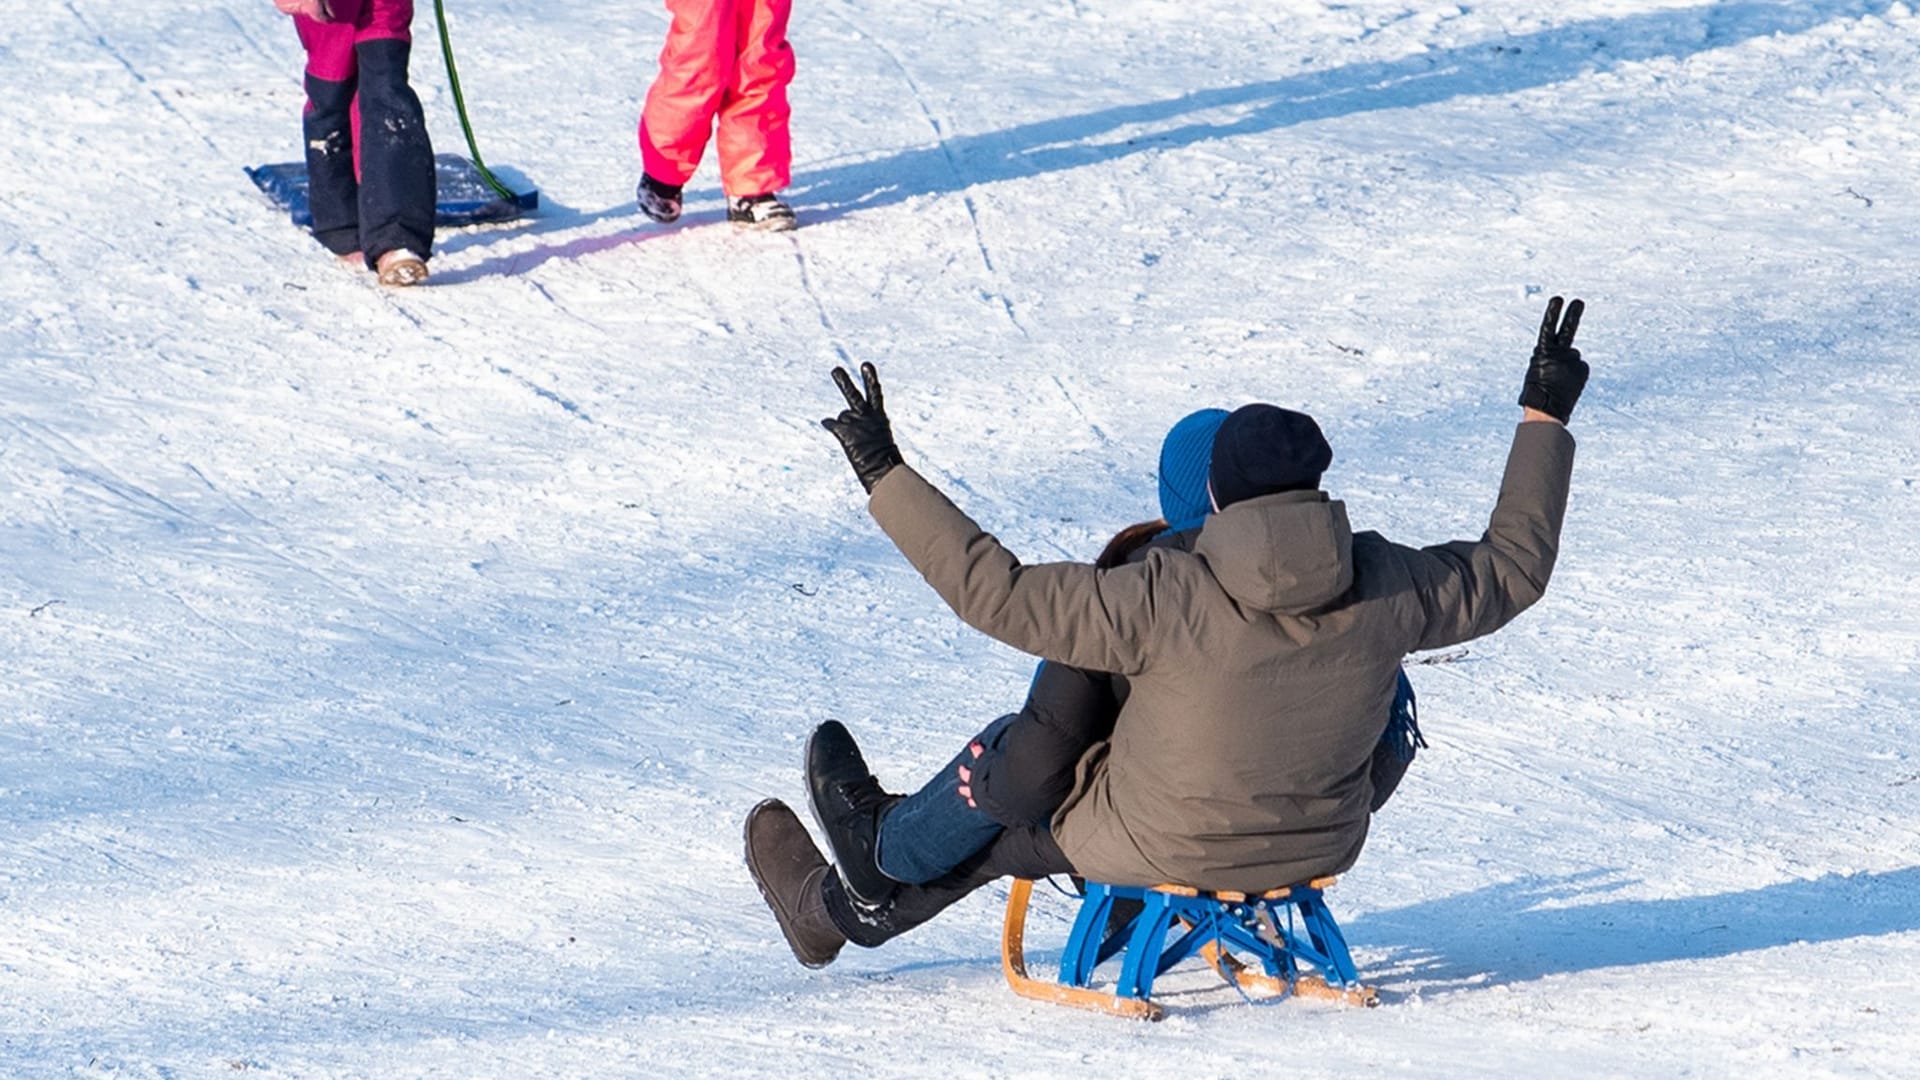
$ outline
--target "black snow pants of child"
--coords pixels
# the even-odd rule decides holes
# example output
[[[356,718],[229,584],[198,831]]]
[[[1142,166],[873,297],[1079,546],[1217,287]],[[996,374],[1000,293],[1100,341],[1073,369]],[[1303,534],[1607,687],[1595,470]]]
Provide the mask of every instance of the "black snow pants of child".
[[[388,251],[408,250],[424,258],[431,254],[437,193],[433,155],[420,101],[408,83],[409,42],[390,38],[362,42],[354,47],[356,73],[338,82],[308,74],[305,83],[309,104],[303,119],[313,235],[334,254],[363,253],[369,269]],[[352,111],[357,97],[360,116],[359,169],[355,164]]]

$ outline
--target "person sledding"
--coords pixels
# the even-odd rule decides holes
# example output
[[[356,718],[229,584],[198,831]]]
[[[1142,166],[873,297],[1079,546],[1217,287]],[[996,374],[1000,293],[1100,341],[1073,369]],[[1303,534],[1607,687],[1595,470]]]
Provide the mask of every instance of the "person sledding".
[[[307,57],[304,81],[307,98],[302,120],[313,236],[344,262],[365,264],[385,286],[406,287],[426,281],[433,242],[437,192],[434,159],[420,101],[408,82],[413,0],[274,0],[279,11],[291,15]]]
[[[639,210],[654,222],[672,223],[682,214],[684,187],[697,169],[710,136],[716,139],[728,220],[741,230],[786,231],[798,224],[793,211],[777,194],[791,183],[790,107],[786,91],[795,73],[795,58],[786,35],[792,0],[666,0],[672,19],[660,58],[660,70],[647,95],[638,129],[644,174],[635,192]]]
[[[923,882],[940,876],[991,842],[1004,827],[1046,826],[1072,791],[1077,764],[1091,747],[1109,738],[1130,686],[1126,677],[1044,660],[1036,671],[1021,709],[991,721],[942,769],[909,796],[892,796],[863,782],[870,775],[853,734],[837,720],[823,721],[808,740],[806,757],[810,798],[816,820],[872,816],[874,828],[832,833],[842,838],[856,836],[886,853],[884,864],[855,852],[834,851],[836,862],[858,868],[871,863],[890,880]],[[1207,487],[1213,440],[1229,413],[1222,408],[1196,410],[1175,423],[1163,440],[1157,465],[1160,518],[1127,526],[1106,543],[1093,565],[1100,570],[1140,560],[1157,547],[1189,552],[1212,508]],[[1371,811],[1380,811],[1404,776],[1421,742],[1411,685],[1401,674],[1387,726],[1370,759]]]
[[[1189,552],[1159,549],[1137,562],[1105,569],[1071,562],[1025,566],[905,463],[893,439],[876,370],[863,364],[864,394],[840,368],[833,373],[849,407],[827,422],[869,495],[869,510],[892,541],[961,619],[996,639],[1050,661],[1127,676],[1130,691],[1110,737],[1082,758],[1072,792],[1047,824],[1004,828],[985,846],[931,880],[901,881],[881,868],[894,865],[881,843],[939,843],[942,822],[933,814],[907,838],[879,828],[891,802],[857,756],[831,777],[846,810],[820,823],[842,865],[828,864],[795,814],[780,800],[765,800],[748,813],[746,862],[796,958],[809,967],[830,964],[847,941],[873,948],[919,925],[990,880],[1070,873],[1122,886],[1176,883],[1208,890],[1261,891],[1346,871],[1365,844],[1372,793],[1368,765],[1386,724],[1401,661],[1410,652],[1453,645],[1494,632],[1540,598],[1555,565],[1575,445],[1566,426],[1589,370],[1572,344],[1583,305],[1549,302],[1520,396],[1522,410],[1489,526],[1481,538],[1417,549],[1349,529],[1344,505],[1319,488],[1332,453],[1311,417],[1263,403],[1235,410],[1215,435],[1208,485],[1215,508]]]

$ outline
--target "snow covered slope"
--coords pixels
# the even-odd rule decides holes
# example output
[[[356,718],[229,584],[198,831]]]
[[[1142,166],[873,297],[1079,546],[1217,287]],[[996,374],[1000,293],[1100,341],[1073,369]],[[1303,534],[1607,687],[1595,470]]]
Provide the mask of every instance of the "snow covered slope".
[[[1920,1035],[1920,434],[1912,251],[1920,229],[1920,19],[1904,2],[1490,2],[1473,6],[1204,0],[799,0],[794,17],[797,234],[733,236],[710,162],[678,227],[650,228],[633,213],[634,121],[666,26],[662,8],[565,0],[448,0],[482,151],[542,186],[539,218],[443,236],[432,287],[393,294],[338,266],[255,193],[241,166],[298,156],[299,53],[290,24],[263,0],[11,4],[0,65],[0,1074],[109,1076],[1008,1075],[1911,1076]],[[821,418],[837,408],[831,364],[877,361],[907,456],[1027,558],[1080,558],[1152,507],[1158,438],[1188,409],[1266,398],[1315,412],[1337,450],[1328,482],[1358,526],[1417,543],[1478,534],[1491,503],[1533,328],[1554,291],[1588,300],[1580,342],[1596,373],[1573,425],[1582,445],[1561,567],[1546,600],[1501,635],[1414,671],[1431,746],[1332,899],[1386,1008],[1250,1007],[1202,973],[1172,980],[1172,1018],[1149,1028],[1014,999],[999,980],[996,891],[891,946],[808,973],[793,963],[740,864],[740,818],[759,797],[800,798],[799,741],[821,718],[844,718],[892,786],[909,786],[1022,694],[1031,662],[958,625],[878,533]],[[463,149],[426,12],[413,65],[438,149]],[[1059,901],[1035,910],[1040,961],[1067,919]]]

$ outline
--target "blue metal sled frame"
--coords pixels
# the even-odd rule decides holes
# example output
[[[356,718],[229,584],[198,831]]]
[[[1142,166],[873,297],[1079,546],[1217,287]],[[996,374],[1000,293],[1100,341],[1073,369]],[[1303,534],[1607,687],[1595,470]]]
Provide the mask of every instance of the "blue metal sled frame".
[[[1327,878],[1255,895],[1230,892],[1206,893],[1182,886],[1124,887],[1089,881],[1061,960],[1059,983],[1049,983],[1027,976],[1024,954],[1024,925],[1033,882],[1016,879],[1009,897],[1002,942],[1003,969],[1013,990],[1023,996],[1147,1020],[1161,1020],[1165,1009],[1150,998],[1154,978],[1197,954],[1244,994],[1255,990],[1266,996],[1313,996],[1369,1007],[1379,1004],[1375,990],[1362,985],[1344,938],[1322,895],[1335,879]],[[1091,989],[1096,968],[1117,956],[1122,960],[1118,980],[1112,993]],[[1140,900],[1141,913],[1109,933],[1106,927],[1116,899]],[[1180,931],[1170,944],[1166,939],[1176,928]],[[1238,958],[1249,956],[1258,968]]]

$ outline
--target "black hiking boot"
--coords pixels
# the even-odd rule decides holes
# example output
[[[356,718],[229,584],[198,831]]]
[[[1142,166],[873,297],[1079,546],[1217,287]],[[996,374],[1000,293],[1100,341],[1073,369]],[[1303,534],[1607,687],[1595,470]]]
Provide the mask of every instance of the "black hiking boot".
[[[745,827],[745,862],[797,960],[809,968],[821,968],[832,962],[847,940],[828,914],[824,887],[833,870],[815,846],[800,820],[787,805],[773,798],[758,803],[748,814]]]
[[[892,897],[899,884],[880,870],[876,857],[880,819],[901,797],[887,793],[870,771],[853,737],[841,723],[830,720],[819,725],[807,741],[805,767],[812,810],[824,833],[851,899],[869,906],[880,906]]]

